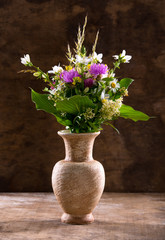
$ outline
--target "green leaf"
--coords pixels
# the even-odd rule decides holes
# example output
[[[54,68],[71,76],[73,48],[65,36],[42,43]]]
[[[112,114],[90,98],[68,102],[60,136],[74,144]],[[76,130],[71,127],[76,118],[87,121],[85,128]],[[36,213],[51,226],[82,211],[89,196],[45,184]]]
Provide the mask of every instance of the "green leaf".
[[[76,95],[74,96],[73,96],[68,99],[66,99],[62,101],[57,102],[56,105],[57,110],[60,111],[75,115],[76,115],[85,111],[87,107],[95,109],[95,104],[88,98],[90,97],[84,96]]]
[[[88,122],[88,123],[91,128],[91,130],[94,130],[92,131],[97,132],[98,131],[98,127],[95,126],[95,124],[89,121]]]
[[[31,88],[31,93],[32,101],[35,103],[37,111],[38,110],[42,110],[55,116],[57,120],[57,122],[58,122],[63,125],[66,126],[72,125],[72,121],[67,119],[66,118],[61,116],[60,114],[56,109],[54,105],[54,102],[50,100],[48,100],[48,96],[50,95],[46,94],[40,94],[36,92],[32,89]]]
[[[81,51],[81,53],[83,56],[86,55],[86,50],[85,46],[82,46]]]
[[[54,102],[50,100],[48,100],[48,96],[50,95],[46,94],[40,94],[36,92],[32,89],[31,90],[31,97],[33,102],[35,103],[37,111],[38,110],[42,110],[51,114],[55,115],[57,112],[57,111],[54,105]]]
[[[108,84],[110,84],[108,83],[114,80],[114,77],[109,77],[111,78],[107,77],[106,78],[102,78],[102,81],[105,81],[107,85]]]
[[[134,80],[130,78],[124,78],[122,79],[121,79],[119,83],[121,88],[124,87],[127,89],[129,86]]]
[[[150,117],[142,112],[135,110],[131,107],[126,105],[122,104],[121,108],[119,109],[120,113],[120,117],[124,117],[123,118],[127,119],[127,118],[132,120],[136,122],[137,121],[139,120],[143,121],[147,121],[151,118]]]
[[[103,81],[108,82],[109,82],[113,80],[113,78],[104,77],[106,78],[102,78]]]
[[[55,117],[56,115],[57,122],[58,122],[63,125],[65,126],[69,126],[72,125],[72,121],[67,119],[65,119],[61,117],[56,114]]]

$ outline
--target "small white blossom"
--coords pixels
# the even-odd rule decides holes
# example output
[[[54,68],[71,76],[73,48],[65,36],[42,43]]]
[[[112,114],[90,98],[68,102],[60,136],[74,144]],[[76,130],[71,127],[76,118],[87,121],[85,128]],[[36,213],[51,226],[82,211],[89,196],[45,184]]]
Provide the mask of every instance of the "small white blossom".
[[[25,54],[23,58],[21,58],[21,63],[25,65],[25,66],[29,64],[30,63],[31,63],[29,54],[26,54],[26,56]]]
[[[56,64],[55,66],[51,68],[54,70],[49,70],[48,73],[52,73],[55,74],[60,72],[64,70],[62,69],[64,68],[60,67],[60,65],[57,66]]]
[[[117,60],[121,57],[124,63],[129,63],[129,60],[133,57],[130,55],[126,55],[126,51],[124,49],[120,55],[115,55],[113,56],[115,60]]]
[[[70,62],[74,62],[75,58],[71,57],[69,60]]]
[[[125,61],[125,63],[129,63],[129,60],[133,57],[130,55],[126,55],[126,51],[124,49],[121,54],[121,56]]]
[[[119,55],[113,55],[114,59],[117,60],[119,59]]]
[[[62,83],[61,81],[58,85],[58,86],[55,87],[50,89],[49,92],[50,93],[53,95],[54,95],[58,92],[61,92],[64,85],[63,81]]]
[[[101,94],[101,100],[106,99],[108,99],[109,98],[109,94],[105,94],[105,89],[104,89]]]
[[[122,104],[123,99],[122,97],[114,101],[112,100],[103,99],[102,102],[103,104],[101,110],[100,108],[101,117],[105,120],[111,120],[114,116],[117,117],[115,116],[119,116],[120,113],[119,110]]]
[[[85,113],[83,113],[84,117],[86,121],[90,119],[94,118],[95,114],[96,113],[94,113],[92,108],[87,108]]]
[[[121,88],[120,87],[120,85],[121,84],[117,83],[117,79],[114,79],[114,80],[110,82],[110,88],[114,94],[115,92],[116,94],[117,89]]]
[[[101,75],[101,79],[107,78],[108,76],[108,72],[106,73]]]
[[[102,63],[102,59],[103,55],[102,53],[98,54],[95,52],[94,51],[93,60],[97,60],[98,62]]]
[[[81,63],[87,65],[90,61],[91,63],[91,58],[87,57],[82,57],[79,55],[75,55],[76,59],[75,60],[76,63]]]
[[[52,95],[56,95],[55,94],[57,90],[56,88],[51,89],[53,90],[49,90],[49,94],[50,92]]]
[[[104,89],[101,94],[101,99],[102,101],[105,97],[105,89]]]
[[[108,76],[114,78],[115,77],[115,73],[110,73],[110,76]]]

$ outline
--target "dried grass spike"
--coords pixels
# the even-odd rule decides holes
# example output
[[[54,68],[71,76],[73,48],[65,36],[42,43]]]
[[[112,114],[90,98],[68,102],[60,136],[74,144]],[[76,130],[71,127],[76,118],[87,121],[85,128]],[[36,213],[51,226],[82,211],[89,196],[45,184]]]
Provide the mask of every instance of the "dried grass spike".
[[[95,42],[92,48],[92,54],[93,56],[96,49],[97,43],[98,41],[99,31],[97,31],[96,38],[95,37]]]

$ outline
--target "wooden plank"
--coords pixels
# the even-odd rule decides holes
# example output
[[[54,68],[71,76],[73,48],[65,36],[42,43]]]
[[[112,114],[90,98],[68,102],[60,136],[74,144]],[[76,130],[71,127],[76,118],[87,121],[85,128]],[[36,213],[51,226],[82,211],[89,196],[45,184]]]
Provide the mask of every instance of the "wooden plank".
[[[53,194],[49,193],[6,193],[0,194],[0,240],[37,240],[41,239],[46,240],[50,239],[57,240],[119,240],[165,240],[165,194],[143,194],[109,193],[104,193],[100,202],[94,211],[95,222],[89,225],[67,225],[60,222],[60,218],[62,211],[57,203]]]

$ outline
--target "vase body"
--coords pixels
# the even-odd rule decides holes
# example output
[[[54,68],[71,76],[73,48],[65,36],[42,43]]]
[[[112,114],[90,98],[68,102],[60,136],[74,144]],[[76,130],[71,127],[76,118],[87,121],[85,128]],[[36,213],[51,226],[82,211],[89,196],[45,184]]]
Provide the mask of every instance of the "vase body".
[[[102,194],[104,188],[105,182],[105,176],[104,169],[100,162],[93,159],[93,146],[95,138],[99,135],[100,132],[94,133],[71,133],[66,130],[57,132],[63,138],[65,146],[65,152],[66,154],[65,159],[60,161],[56,163],[53,169],[52,176],[52,185],[54,193],[58,202],[62,208],[64,212],[61,218],[62,222],[73,224],[87,224],[93,222],[94,220],[92,213],[93,210],[96,206]]]

